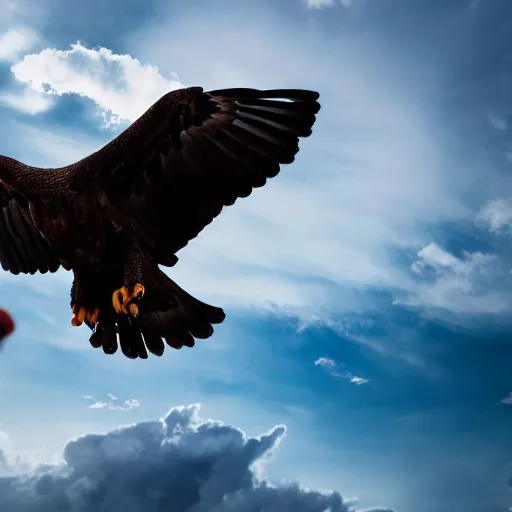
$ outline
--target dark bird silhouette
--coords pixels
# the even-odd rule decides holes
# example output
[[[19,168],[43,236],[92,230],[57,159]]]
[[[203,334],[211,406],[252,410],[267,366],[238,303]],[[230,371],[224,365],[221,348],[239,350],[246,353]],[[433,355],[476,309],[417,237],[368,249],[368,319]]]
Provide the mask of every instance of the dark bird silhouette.
[[[61,267],[74,273],[71,295],[72,324],[78,326],[84,323],[92,329],[91,345],[113,355],[119,347],[128,358],[148,358],[148,351],[158,356],[164,353],[164,341],[175,349],[194,346],[194,338],[205,339],[213,334],[213,324],[220,324],[226,317],[222,309],[203,303],[183,290],[164,273],[159,266],[172,267],[178,260],[176,254],[226,207],[278,174],[281,164],[292,163],[299,148],[299,137],[309,137],[319,106],[317,92],[302,90],[260,90],[240,88],[204,92],[200,86],[168,92],[122,133],[101,149],[76,163],[63,168],[43,169],[28,166],[11,158],[0,156],[0,261],[3,269],[15,273],[55,272]]]

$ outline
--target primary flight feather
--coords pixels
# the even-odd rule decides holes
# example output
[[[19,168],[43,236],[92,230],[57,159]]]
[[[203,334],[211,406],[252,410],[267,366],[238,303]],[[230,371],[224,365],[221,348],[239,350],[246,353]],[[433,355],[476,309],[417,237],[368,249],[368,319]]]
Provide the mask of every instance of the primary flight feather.
[[[84,323],[93,329],[90,344],[112,355],[119,347],[130,358],[147,358],[149,352],[159,356],[164,352],[164,341],[175,349],[194,346],[194,338],[207,338],[213,334],[213,324],[221,323],[225,316],[222,309],[201,302],[183,290],[160,269],[159,265],[171,267],[178,261],[176,254],[226,207],[278,174],[281,164],[291,163],[299,149],[299,138],[309,136],[320,106],[318,92],[292,89],[273,90],[229,89],[206,92],[200,86],[168,92],[127,129],[100,150],[69,166],[56,169],[41,169],[32,167],[0,155],[0,262],[4,270],[17,273],[55,272],[61,267],[74,273],[71,295],[72,324],[78,326]]]

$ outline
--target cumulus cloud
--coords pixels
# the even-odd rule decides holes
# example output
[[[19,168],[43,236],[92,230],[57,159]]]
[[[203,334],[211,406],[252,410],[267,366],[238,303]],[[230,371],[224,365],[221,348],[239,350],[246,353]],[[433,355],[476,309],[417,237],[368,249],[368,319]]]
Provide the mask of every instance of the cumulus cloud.
[[[479,212],[475,220],[477,224],[485,225],[491,232],[496,233],[501,231],[505,231],[509,232],[512,225],[512,201],[509,199],[494,199],[496,200],[489,201]]]
[[[263,465],[269,461],[286,432],[286,427],[279,425],[259,437],[249,437],[238,428],[200,417],[198,405],[172,408],[161,421],[147,421],[111,431],[106,434],[89,434],[68,443],[63,450],[63,463],[59,465],[42,465],[23,475],[0,478],[0,509],[15,512],[76,512],[135,512],[141,510],[148,512],[227,512],[249,511],[261,512],[354,512],[353,502],[345,502],[338,492],[323,493],[305,489],[296,483],[277,486],[270,484],[256,470],[256,465]]]
[[[182,87],[176,75],[169,79],[162,76],[156,67],[143,64],[132,56],[116,54],[109,49],[101,47],[94,49],[87,48],[78,42],[72,45],[70,50],[44,49],[40,53],[27,55],[19,62],[13,65],[11,69],[15,77],[38,93],[45,93],[49,95],[60,96],[67,94],[74,94],[93,100],[98,107],[106,126],[113,125],[128,121],[133,122],[154,102],[168,91]]]
[[[29,471],[31,468],[30,460],[27,453],[20,453],[15,450],[7,434],[0,429],[0,478],[9,474]]]
[[[360,385],[365,384],[369,382],[368,380],[361,377],[355,375],[350,372],[346,371],[344,372],[339,370],[340,364],[330,358],[326,357],[319,357],[314,363],[315,366],[321,367],[328,371],[331,376],[348,380],[351,383],[355,385]]]
[[[91,409],[97,409],[120,410],[125,411],[140,407],[140,402],[135,399],[129,399],[119,402],[118,397],[108,392],[106,400],[96,400],[93,395],[82,395],[82,399],[91,402],[88,407]]]

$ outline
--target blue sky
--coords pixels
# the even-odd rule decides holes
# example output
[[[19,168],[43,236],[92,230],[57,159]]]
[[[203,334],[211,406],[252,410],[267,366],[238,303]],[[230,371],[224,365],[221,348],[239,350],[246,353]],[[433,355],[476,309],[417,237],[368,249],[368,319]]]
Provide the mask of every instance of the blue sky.
[[[241,491],[236,499],[272,504],[280,510],[298,494],[304,510],[362,510],[378,506],[398,512],[505,512],[512,504],[512,444],[509,430],[512,418],[511,270],[512,240],[512,47],[510,41],[512,8],[507,0],[352,0],[216,1],[54,0],[33,5],[29,0],[0,1],[0,152],[37,166],[51,167],[70,163],[99,148],[132,122],[166,91],[183,85],[314,88],[320,92],[322,105],[312,138],[303,141],[296,162],[254,195],[229,208],[184,251],[169,275],[195,296],[225,308],[228,315],[214,337],[193,347],[142,362],[106,356],[89,348],[87,329],[70,327],[69,295],[70,275],[24,276],[0,275],[1,305],[13,312],[19,327],[0,355],[0,451],[6,456],[5,472],[28,471],[37,463],[60,464],[67,441],[85,434],[70,460],[68,443],[63,457],[75,472],[100,485],[84,468],[79,456],[97,457],[94,433],[106,433],[105,442],[139,431],[142,446],[165,435],[152,424],[172,407],[200,403],[201,409],[174,409],[187,427],[180,437],[185,458],[189,441],[206,435],[222,457],[224,435],[203,418],[223,420],[229,433],[250,447],[256,437],[271,432],[266,448],[246,459],[233,448],[246,466],[280,445],[265,467],[265,477],[275,484],[290,480],[325,494],[333,488],[354,505],[298,489],[273,490],[229,480],[230,470],[225,470],[225,492]],[[215,508],[204,483],[201,503],[180,510],[238,510],[234,501]],[[139,461],[142,468],[172,464],[172,453]],[[76,498],[76,480],[59,477],[59,491]],[[35,484],[52,474],[55,481],[56,467],[44,466],[31,474]],[[96,501],[81,488],[82,510],[98,510]],[[194,470],[208,472],[210,488],[221,476],[198,463]],[[144,475],[134,469],[124,481],[126,487]],[[12,494],[3,506],[20,504],[21,494]],[[131,430],[111,431],[125,424],[136,424]],[[2,487],[17,477],[0,479]]]

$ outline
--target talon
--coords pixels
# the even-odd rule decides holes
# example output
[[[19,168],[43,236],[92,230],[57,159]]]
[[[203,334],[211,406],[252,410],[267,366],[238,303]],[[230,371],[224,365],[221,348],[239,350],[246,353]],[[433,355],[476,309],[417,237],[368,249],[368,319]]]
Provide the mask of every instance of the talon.
[[[98,321],[98,319],[100,312],[99,308],[95,308],[94,310],[88,310],[86,314],[86,318],[88,322],[92,325],[96,325]]]
[[[124,286],[113,293],[112,300],[113,307],[116,312],[119,313],[136,316],[138,315],[138,305],[129,303],[136,299],[141,299],[145,291],[143,284],[135,284],[130,293],[128,287]]]
[[[87,311],[86,309],[82,307],[78,308],[74,306],[73,309],[74,314],[71,320],[71,324],[76,327],[80,326],[82,324],[86,317]]]
[[[132,294],[132,298],[142,298],[145,292],[145,289],[143,285],[138,283],[134,285]]]
[[[90,324],[94,325],[97,323],[100,311],[98,308],[91,310],[83,307],[79,307],[75,305],[72,306],[73,316],[71,320],[71,324],[76,327],[80,326],[86,319]]]

